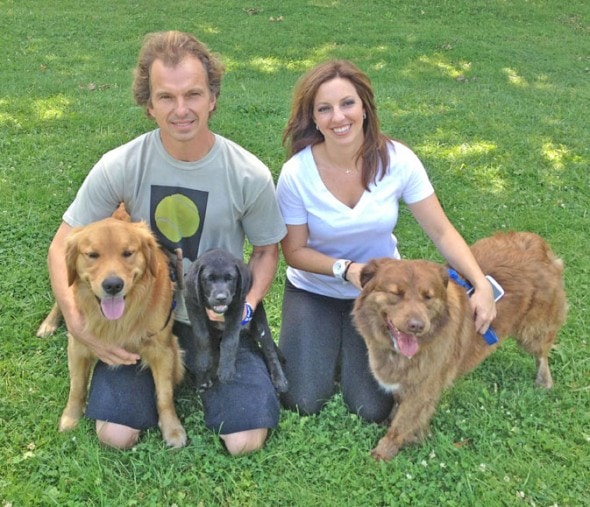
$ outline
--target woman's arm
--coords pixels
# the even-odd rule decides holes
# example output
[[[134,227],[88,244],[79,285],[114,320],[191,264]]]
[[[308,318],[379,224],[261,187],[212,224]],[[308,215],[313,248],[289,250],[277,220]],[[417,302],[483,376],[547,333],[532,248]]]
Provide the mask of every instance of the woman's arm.
[[[306,224],[301,225],[287,225],[287,234],[281,243],[283,254],[288,265],[294,268],[314,273],[332,276],[333,272],[332,268],[334,263],[337,259],[319,252],[307,246],[308,240],[308,228]]]
[[[474,314],[476,330],[481,333],[485,333],[496,315],[496,309],[491,286],[485,277],[466,242],[448,219],[441,206],[437,196],[433,194],[427,198],[408,206],[416,220],[433,242],[441,254],[451,266],[467,278],[475,290],[470,300]]]

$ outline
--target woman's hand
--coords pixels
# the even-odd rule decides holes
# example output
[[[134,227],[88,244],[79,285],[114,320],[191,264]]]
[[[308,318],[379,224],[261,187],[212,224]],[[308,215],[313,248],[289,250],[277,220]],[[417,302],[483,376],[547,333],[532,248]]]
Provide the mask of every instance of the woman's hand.
[[[360,290],[362,289],[361,282],[360,278],[361,272],[365,264],[363,263],[352,262],[349,266],[346,275],[346,280],[352,284]]]
[[[486,278],[481,286],[476,286],[474,291],[470,298],[470,302],[474,318],[476,331],[483,335],[487,331],[496,316],[496,307],[494,299],[493,290]]]

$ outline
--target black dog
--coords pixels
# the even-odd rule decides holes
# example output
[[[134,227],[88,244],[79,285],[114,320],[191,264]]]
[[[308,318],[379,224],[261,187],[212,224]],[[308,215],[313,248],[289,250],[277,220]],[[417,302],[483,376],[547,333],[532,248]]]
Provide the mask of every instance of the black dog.
[[[244,262],[223,249],[213,249],[204,253],[191,265],[185,279],[184,291],[187,310],[196,344],[196,362],[195,369],[197,387],[208,387],[215,376],[222,382],[229,382],[235,374],[235,363],[241,332],[248,332],[260,345],[275,388],[280,392],[286,392],[288,385],[281,364],[280,353],[271,335],[263,305],[258,306],[248,327],[242,327],[241,323],[245,302],[245,297],[250,289],[252,282],[251,272]],[[225,318],[223,322],[211,321],[206,313],[208,309]]]

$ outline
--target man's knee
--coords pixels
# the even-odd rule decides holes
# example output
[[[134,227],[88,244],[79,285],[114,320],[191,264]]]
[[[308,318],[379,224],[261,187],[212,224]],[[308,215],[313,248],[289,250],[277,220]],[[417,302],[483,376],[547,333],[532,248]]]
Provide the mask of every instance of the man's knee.
[[[118,449],[124,450],[132,448],[138,442],[140,434],[140,430],[119,424],[96,420],[96,432],[100,443],[106,446]]]
[[[224,442],[226,448],[230,454],[236,456],[246,454],[260,450],[264,445],[269,431],[265,428],[261,428],[259,429],[249,430],[230,434],[220,435],[221,438]]]

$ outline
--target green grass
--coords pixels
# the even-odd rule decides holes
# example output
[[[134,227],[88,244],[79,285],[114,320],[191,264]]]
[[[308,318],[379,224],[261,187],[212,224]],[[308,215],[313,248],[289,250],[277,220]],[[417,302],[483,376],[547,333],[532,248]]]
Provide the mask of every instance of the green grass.
[[[590,347],[588,342],[590,198],[588,119],[590,115],[590,6],[586,0],[428,0],[417,2],[328,0],[248,1],[213,0],[162,2],[0,0],[0,196],[0,464],[0,501],[3,506],[55,505],[350,506],[415,505],[497,505],[574,506],[590,504]],[[285,156],[280,142],[295,81],[309,66],[330,57],[350,58],[366,70],[374,84],[384,131],[410,145],[424,161],[450,218],[469,242],[503,228],[542,233],[565,261],[570,314],[550,359],[556,386],[549,393],[533,388],[534,364],[510,342],[445,394],[432,424],[432,436],[420,445],[406,449],[390,464],[374,463],[368,453],[385,430],[346,412],[340,398],[336,396],[319,416],[304,418],[282,411],[280,425],[262,452],[236,459],[225,454],[215,436],[204,428],[200,406],[188,388],[180,391],[177,404],[191,442],[182,450],[166,450],[158,430],[149,431],[132,452],[101,449],[87,420],[73,433],[59,434],[56,429],[68,388],[64,330],[46,341],[33,336],[52,303],[45,263],[47,248],[64,212],[89,169],[103,153],[153,127],[130,98],[131,73],[144,33],[165,28],[193,31],[225,60],[227,71],[212,128],[256,153],[277,176]],[[405,257],[440,258],[408,213],[403,211],[397,231]],[[283,263],[267,302],[273,329],[278,332],[284,267]]]

